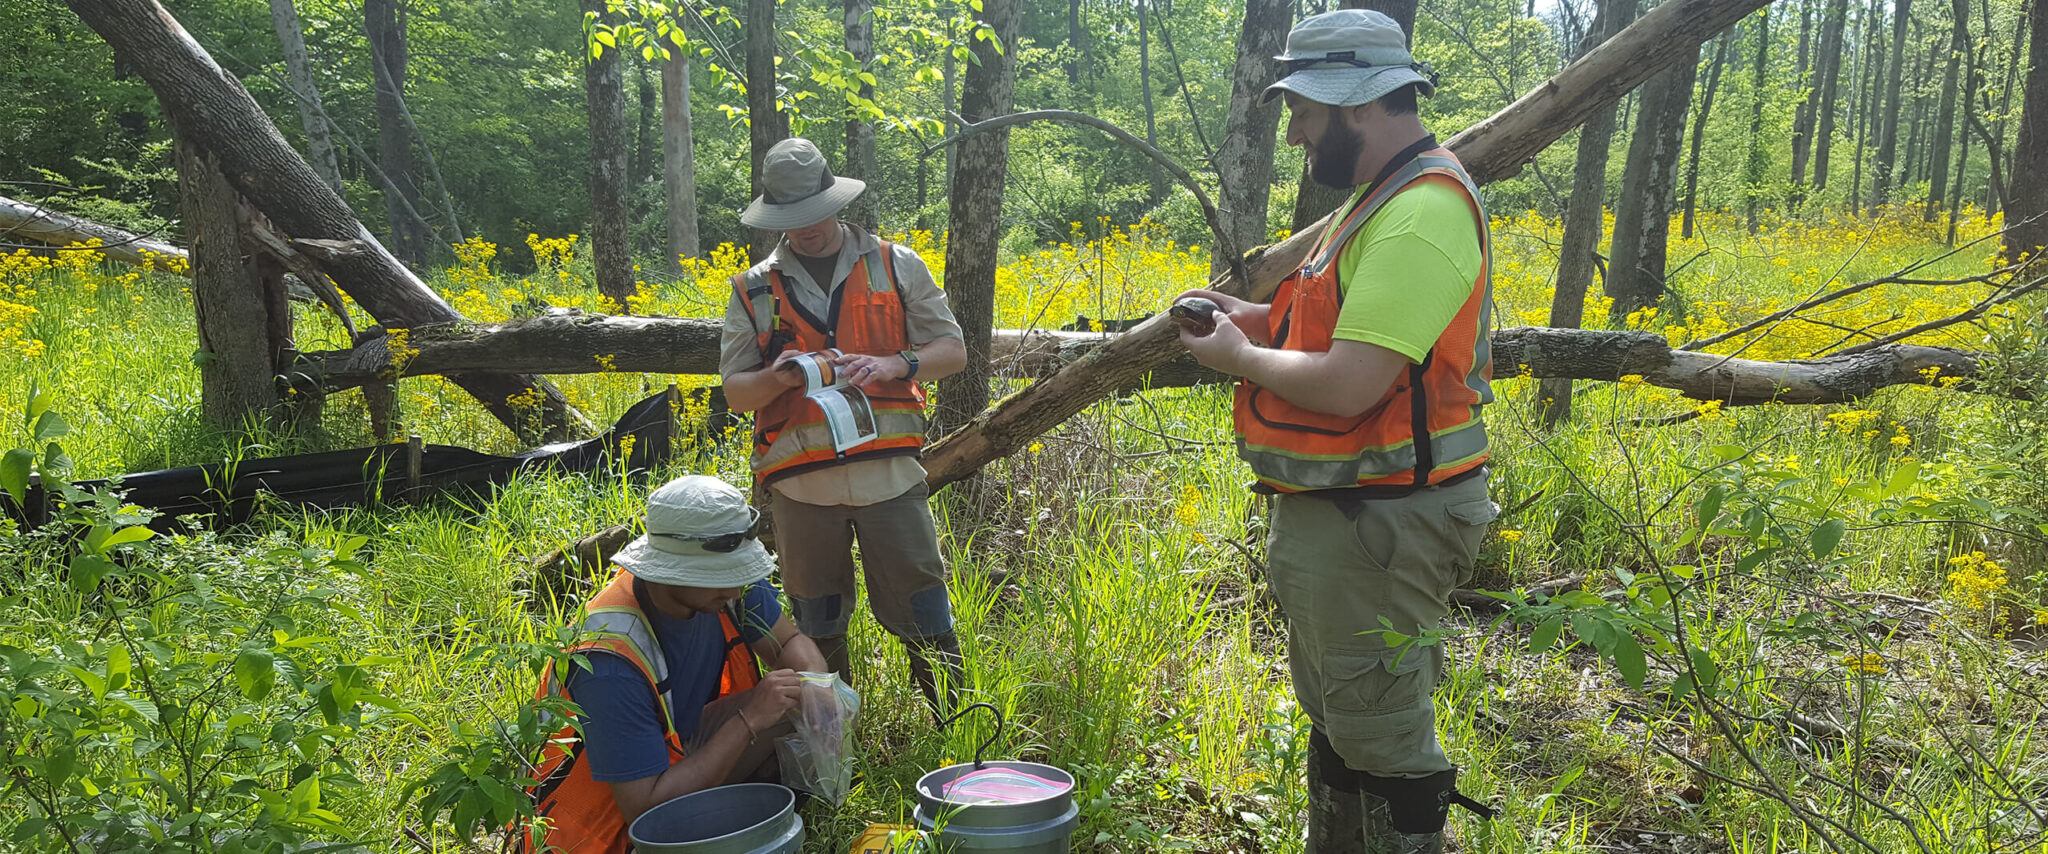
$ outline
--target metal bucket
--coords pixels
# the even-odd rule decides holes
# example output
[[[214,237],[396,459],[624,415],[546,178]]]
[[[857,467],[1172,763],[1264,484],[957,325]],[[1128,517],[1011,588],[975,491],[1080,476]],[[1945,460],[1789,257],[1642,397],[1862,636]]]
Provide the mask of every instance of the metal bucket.
[[[1074,778],[1057,767],[1030,762],[990,761],[981,766],[1006,768],[1065,784],[1063,792],[1037,800],[1011,804],[961,804],[947,801],[943,794],[945,785],[978,767],[971,763],[949,766],[924,775],[916,784],[917,806],[913,815],[919,827],[928,832],[936,830],[936,850],[950,854],[972,854],[976,852],[1004,852],[1008,854],[1066,854],[1070,849],[1070,838],[1078,823],[1078,808],[1073,799]]]
[[[746,783],[713,788],[677,798],[646,811],[627,830],[636,852],[662,852],[666,854],[795,854],[805,840],[803,821],[795,811],[795,794],[787,787],[766,783]]]

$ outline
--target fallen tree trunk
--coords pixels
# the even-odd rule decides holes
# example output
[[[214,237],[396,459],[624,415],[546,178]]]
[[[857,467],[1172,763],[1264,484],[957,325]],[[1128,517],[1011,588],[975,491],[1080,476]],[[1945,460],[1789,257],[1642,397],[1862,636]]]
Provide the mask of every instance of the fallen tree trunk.
[[[219,161],[226,180],[367,311],[389,329],[464,320],[375,240],[338,194],[321,179],[284,138],[235,77],[224,71],[156,0],[66,0],[69,7],[113,48],[119,59],[146,79],[172,122]],[[594,429],[551,384],[535,376],[492,372],[450,376],[516,433],[529,435],[530,417],[509,401],[528,398],[537,390],[542,400],[541,434],[550,439]]]
[[[1491,338],[1496,376],[1615,381],[1625,376],[1641,376],[1645,384],[1672,389],[1690,399],[1733,405],[1838,403],[1856,400],[1893,385],[1934,385],[2020,398],[2032,395],[2024,386],[1980,386],[1982,354],[1937,347],[1893,344],[1853,354],[1778,363],[1672,349],[1658,333],[1538,327],[1496,329]],[[351,350],[303,353],[300,370],[330,391],[401,377],[495,369],[540,374],[619,372],[716,375],[722,320],[702,318],[628,317],[563,314],[497,324],[424,327],[411,330],[397,359],[381,335]],[[1036,379],[1052,378],[1072,364],[1118,347],[1128,336],[1078,332],[996,330],[991,354],[999,376]],[[1109,393],[1234,381],[1229,376],[1201,367],[1184,353],[1136,374]]]
[[[1508,107],[1458,134],[1448,144],[1480,184],[1512,175],[1540,151],[1597,110],[1605,108],[1699,44],[1768,2],[1764,0],[1669,0]],[[933,490],[964,478],[988,463],[1012,452],[1107,394],[1127,386],[1152,368],[1185,352],[1168,322],[1161,315],[1005,400],[926,450],[927,483]],[[1299,265],[1327,221],[1327,217],[1279,244],[1256,251],[1247,261],[1250,282],[1224,274],[1211,287],[1259,300],[1268,300],[1281,279]]]
[[[100,243],[93,249],[114,261],[139,266],[149,264],[153,255],[160,266],[165,257],[189,263],[187,251],[171,244],[87,220],[69,216],[37,204],[0,197],[0,243],[20,242],[12,238],[22,238],[57,247],[68,247],[96,240]]]

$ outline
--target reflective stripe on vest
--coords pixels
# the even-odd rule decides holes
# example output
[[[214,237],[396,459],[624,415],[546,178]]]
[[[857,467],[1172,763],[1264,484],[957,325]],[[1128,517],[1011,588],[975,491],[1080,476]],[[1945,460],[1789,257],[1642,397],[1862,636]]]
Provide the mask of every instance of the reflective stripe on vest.
[[[1234,413],[1239,451],[1265,489],[1282,492],[1385,487],[1393,491],[1438,483],[1481,465],[1489,450],[1480,407],[1492,401],[1490,339],[1491,320],[1490,243],[1478,191],[1451,153],[1440,148],[1417,156],[1382,182],[1324,234],[1302,269],[1284,280],[1272,301],[1270,339],[1276,348],[1310,352],[1328,351],[1344,298],[1335,261],[1376,212],[1408,186],[1424,180],[1444,181],[1459,187],[1477,217],[1482,263],[1470,294],[1423,361],[1398,377],[1385,396],[1359,417],[1336,416],[1301,408],[1248,381],[1238,384]]]
[[[826,318],[816,317],[789,298],[784,275],[764,263],[734,277],[733,284],[752,322],[764,363],[770,363],[784,351],[808,352],[836,349],[846,352],[887,357],[910,348],[908,328],[892,262],[893,246],[884,240],[858,260],[843,283],[832,291]],[[788,389],[756,414],[755,446],[751,464],[756,478],[765,482],[854,460],[917,455],[922,447],[926,425],[923,386],[913,381],[884,381],[865,390],[876,419],[877,439],[843,452],[836,451],[822,409],[805,397],[801,389]]]
[[[626,825],[607,783],[596,782],[582,758],[582,743],[573,726],[564,725],[552,737],[533,776],[540,782],[526,791],[538,813],[549,821],[544,843],[550,851],[615,854],[629,850]],[[623,569],[587,604],[584,629],[588,636],[570,649],[571,653],[601,651],[619,655],[647,680],[651,700],[658,705],[671,765],[684,756],[682,740],[672,725],[673,688],[666,686],[669,668],[634,588],[635,578]],[[760,667],[729,612],[718,614],[725,648],[718,698],[748,689],[759,682]],[[555,679],[552,662],[544,669],[536,697],[554,695],[569,698],[565,683]],[[524,829],[514,829],[524,852]]]

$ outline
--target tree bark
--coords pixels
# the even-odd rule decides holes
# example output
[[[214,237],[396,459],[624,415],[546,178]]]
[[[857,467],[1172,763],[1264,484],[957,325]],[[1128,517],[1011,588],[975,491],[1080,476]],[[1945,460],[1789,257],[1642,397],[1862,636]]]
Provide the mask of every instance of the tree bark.
[[[1069,85],[1077,89],[1081,86],[1084,70],[1088,63],[1087,35],[1082,22],[1082,0],[1068,0],[1067,9],[1068,46],[1070,53],[1065,64]],[[950,74],[946,80],[950,85]]]
[[[874,126],[859,115],[852,115],[846,125],[845,175],[868,182],[868,190],[849,204],[840,216],[867,231],[879,231],[879,212],[882,190],[876,162],[876,148]],[[863,73],[871,73],[874,62],[873,0],[845,0],[845,28],[846,46]],[[859,87],[859,95],[872,103],[875,95],[874,86],[863,80]]]
[[[1941,378],[1954,378],[1963,390],[2010,396],[2026,394],[2024,382],[1979,387],[1989,355],[1920,345],[1888,344],[1861,353],[1773,363],[1671,348],[1657,332],[1511,327],[1491,332],[1496,376],[1524,374],[1534,377],[1608,381],[1639,373],[1647,384],[1678,390],[1695,400],[1720,400],[1726,405],[1839,403],[1895,384],[1943,385]],[[564,315],[485,325],[456,324],[414,329],[406,344],[410,354],[399,371],[402,376],[435,375],[487,366],[550,374],[606,372],[716,375],[721,323],[717,318],[620,317]],[[1100,350],[1118,347],[1127,335],[1029,330],[997,330],[991,338],[993,359],[1003,377],[1047,379]],[[350,350],[305,353],[301,363],[330,393],[386,378],[393,362],[387,339],[377,336]],[[1131,375],[1115,392],[1233,382],[1234,378],[1200,366],[1183,352]],[[1934,380],[1921,373],[1931,366],[1942,367]],[[592,355],[601,353],[612,357],[601,366]]]
[[[1305,162],[1298,178],[1297,196],[1292,219],[1292,228],[1297,232],[1330,213],[1347,200],[1351,191],[1346,188],[1327,187],[1311,179]],[[1414,22],[1419,0],[1340,0],[1339,7],[1349,9],[1365,9],[1381,12],[1398,24],[1412,49],[1414,34]]]
[[[1812,0],[1800,0],[1800,36],[1794,80],[1801,89],[1803,94],[1796,112],[1793,133],[1791,190],[1788,196],[1788,206],[1795,209],[1803,203],[1805,173],[1812,146],[1812,139],[1818,108],[1817,63],[1811,63]],[[1817,72],[1809,78],[1809,69]]]
[[[1691,61],[1677,61],[1643,86],[1638,122],[1634,126],[1616,210],[1607,276],[1607,295],[1613,298],[1608,320],[1611,326],[1635,311],[1656,304],[1663,295],[1670,213],[1675,193],[1676,172],[1697,65],[1697,47]]]
[[[1271,57],[1282,51],[1293,5],[1287,0],[1247,0],[1231,76],[1232,88],[1224,131],[1215,158],[1223,218],[1235,246],[1245,249],[1265,243],[1271,186],[1275,177],[1275,137],[1284,105],[1282,99],[1261,100],[1264,89],[1271,81]],[[1213,247],[1211,269],[1213,275],[1228,266],[1220,245]]]
[[[95,250],[109,259],[140,267],[151,262],[151,256],[189,261],[186,250],[165,242],[140,236],[123,230],[63,214],[37,204],[0,197],[0,233],[10,239],[21,238],[61,247],[97,240],[101,243]]]
[[[682,258],[699,256],[701,250],[696,201],[691,107],[690,74],[691,58],[681,49],[671,45],[672,58],[662,63],[662,124],[667,236],[666,268],[673,277],[683,275]]]
[[[330,137],[318,90],[314,82],[298,15],[293,0],[269,0],[273,25],[281,45],[289,83],[307,141],[307,160],[317,174],[338,192],[342,186],[336,153]]]
[[[253,419],[267,421],[278,415],[279,394],[274,378],[281,374],[281,357],[290,343],[292,317],[282,284],[282,271],[261,255],[243,253],[241,235],[247,215],[240,199],[222,176],[218,162],[190,141],[180,137],[174,142],[181,197],[181,211],[191,243],[192,292],[198,335],[197,363],[201,382],[203,416],[210,426],[229,431],[240,430]]]
[[[1543,148],[1599,110],[1610,107],[1631,90],[1699,44],[1761,6],[1768,0],[1667,0],[1621,33],[1493,116],[1470,127],[1447,143],[1481,185],[1514,174]],[[964,478],[991,461],[1014,451],[1102,397],[1137,380],[1155,366],[1185,352],[1165,318],[1156,317],[1071,363],[1053,376],[1029,386],[929,448],[925,456],[928,482],[934,489]],[[1212,281],[1212,286],[1259,300],[1268,300],[1281,279],[1299,267],[1324,224],[1315,223],[1246,260],[1249,282],[1228,275]]]
[[[1969,11],[1968,0],[1951,0],[1952,23],[1947,62],[1944,73],[1935,128],[1932,139],[1929,171],[1930,187],[1928,202],[1923,215],[1925,221],[1933,221],[1936,215],[1948,202],[1947,179],[1950,148],[1956,135],[1955,117],[1961,60],[1969,52],[1968,23]]]
[[[399,198],[386,198],[386,209],[393,243],[392,252],[415,269],[424,266],[433,237],[430,227],[416,215],[420,201],[412,148],[401,101],[409,54],[406,36],[406,18],[398,0],[364,0],[365,25],[375,92],[380,167],[399,192]]]
[[[1685,198],[1681,220],[1681,236],[1689,240],[1693,235],[1696,219],[1698,175],[1707,123],[1733,38],[1733,33],[1724,32],[1718,40],[1713,60],[1710,64],[1698,111],[1693,123],[1685,183]]]
[[[1843,49],[1843,34],[1846,18],[1847,0],[1829,0],[1828,10],[1823,23],[1818,62],[1821,69],[1819,83],[1818,128],[1812,161],[1813,173],[1813,186],[1816,191],[1823,190],[1827,187],[1830,155],[1834,140],[1839,82]],[[1795,169],[1795,178],[1801,177]]]
[[[1766,177],[1767,159],[1762,132],[1764,105],[1767,97],[1768,51],[1770,44],[1770,30],[1771,8],[1767,6],[1760,10],[1756,19],[1757,51],[1755,56],[1750,130],[1745,170],[1745,219],[1747,232],[1755,235],[1759,226],[1759,214]]]
[[[635,62],[634,71],[637,98],[636,129],[627,186],[635,190],[651,178],[661,145],[656,135],[656,118],[660,110],[657,79],[643,59]],[[632,215],[636,220],[644,212],[636,208]]]
[[[198,146],[220,160],[222,174],[233,189],[299,245],[324,250],[308,253],[315,264],[386,328],[403,328],[432,323],[458,322],[463,319],[377,242],[339,197],[290,146],[235,77],[222,70],[155,0],[67,0],[69,6],[150,84],[167,116]],[[551,439],[591,427],[552,385],[537,377],[493,372],[455,375],[451,378],[518,434]],[[541,399],[540,430],[534,430],[528,413],[512,406],[509,399],[536,391]]]
[[[748,0],[745,35],[747,104],[751,163],[751,195],[756,198],[763,194],[762,169],[768,148],[789,136],[787,119],[778,108],[778,85],[775,68],[776,48],[776,0]],[[775,247],[779,233],[762,229],[749,229],[749,258],[754,264],[764,260]]]
[[[1564,328],[1582,327],[1585,297],[1593,279],[1604,222],[1605,175],[1615,123],[1613,107],[1594,113],[1580,129],[1572,194],[1565,210],[1549,326]],[[1549,430],[1570,417],[1573,384],[1569,378],[1551,378],[1536,384],[1534,407],[1541,425]],[[1636,0],[1600,0],[1591,33],[1579,52],[1582,56],[1618,33],[1629,23],[1635,12]]]
[[[1881,121],[1877,154],[1873,166],[1872,209],[1888,203],[1896,163],[1898,130],[1906,37],[1910,16],[1910,0],[1895,0],[1892,33],[1891,62],[1885,89],[1885,106],[1878,117]]]
[[[1878,123],[1878,101],[1886,58],[1882,44],[1883,0],[1871,0],[1871,4],[1863,22],[1865,69],[1859,73],[1856,117],[1856,137],[1852,176],[1852,187],[1849,195],[1850,213],[1856,216],[1867,199],[1862,178],[1868,140],[1876,134]]]
[[[958,164],[950,195],[945,287],[951,308],[962,330],[968,358],[964,371],[940,380],[934,424],[942,434],[958,428],[988,405],[991,374],[990,340],[993,327],[996,265],[1002,221],[1003,196],[1007,180],[1008,129],[974,134],[958,143]],[[961,97],[961,118],[972,123],[1011,112],[1015,79],[1015,55],[1020,24],[1021,0],[985,0],[982,14],[995,35],[991,40],[976,40],[972,48],[976,62],[967,69]]]
[[[606,47],[598,57],[586,59],[585,74],[591,162],[589,184],[592,203],[592,256],[598,291],[622,313],[631,313],[630,298],[636,290],[627,231],[628,142],[626,128],[622,49]],[[599,23],[610,23],[605,0],[580,0],[584,13],[597,13]]]
[[[2029,46],[2025,90],[2022,102],[2005,220],[2010,229],[2004,237],[2004,256],[2013,261],[2023,254],[2032,256],[2048,243],[2048,207],[2048,37],[2048,2],[2036,0],[2030,6],[2028,19],[2032,36]]]
[[[1142,106],[1145,120],[1145,142],[1157,149],[1156,111],[1152,92],[1148,21],[1151,12],[1150,5],[1144,0],[1138,0],[1136,7],[1140,51],[1139,80]],[[1162,167],[1155,161],[1148,161],[1149,171],[1149,194],[1146,201],[1148,207],[1158,204],[1164,197],[1166,190],[1165,176]]]
[[[2043,0],[2022,0],[2023,13],[2015,27],[2014,38],[2007,64],[1993,131],[1987,139],[1987,150],[1992,158],[1993,189],[2003,189],[1995,177],[2000,171],[1999,164],[2003,162],[2010,166],[2011,161],[1999,159],[1998,151],[2003,150],[2006,138],[2006,120],[2012,115],[2011,102],[2018,78],[2019,59],[2029,36],[2030,24],[2034,17],[2028,10]],[[1993,211],[2003,210],[2005,193],[1994,196],[1994,204],[1986,206]],[[1967,112],[1974,124],[1980,122],[1974,112]],[[2012,154],[2017,153],[2015,144]]]

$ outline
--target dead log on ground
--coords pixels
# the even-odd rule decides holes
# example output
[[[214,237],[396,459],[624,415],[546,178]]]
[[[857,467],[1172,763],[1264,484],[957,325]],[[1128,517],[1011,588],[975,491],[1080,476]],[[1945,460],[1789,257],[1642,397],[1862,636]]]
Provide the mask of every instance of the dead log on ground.
[[[344,290],[388,329],[463,321],[462,317],[377,243],[339,195],[309,167],[234,76],[222,69],[156,0],[67,0],[67,5],[111,46],[120,61],[146,79],[173,123],[218,160],[229,185],[290,238],[360,243],[368,251],[308,256]],[[539,392],[542,399],[542,434],[550,439],[595,429],[553,386],[537,376],[490,372],[450,376],[514,432],[528,433],[529,418],[509,401]]]
[[[0,243],[19,243],[16,237],[58,247],[65,247],[99,241],[94,250],[117,262],[140,266],[150,263],[150,255],[184,262],[189,261],[186,251],[163,241],[60,213],[38,204],[0,197]]]

